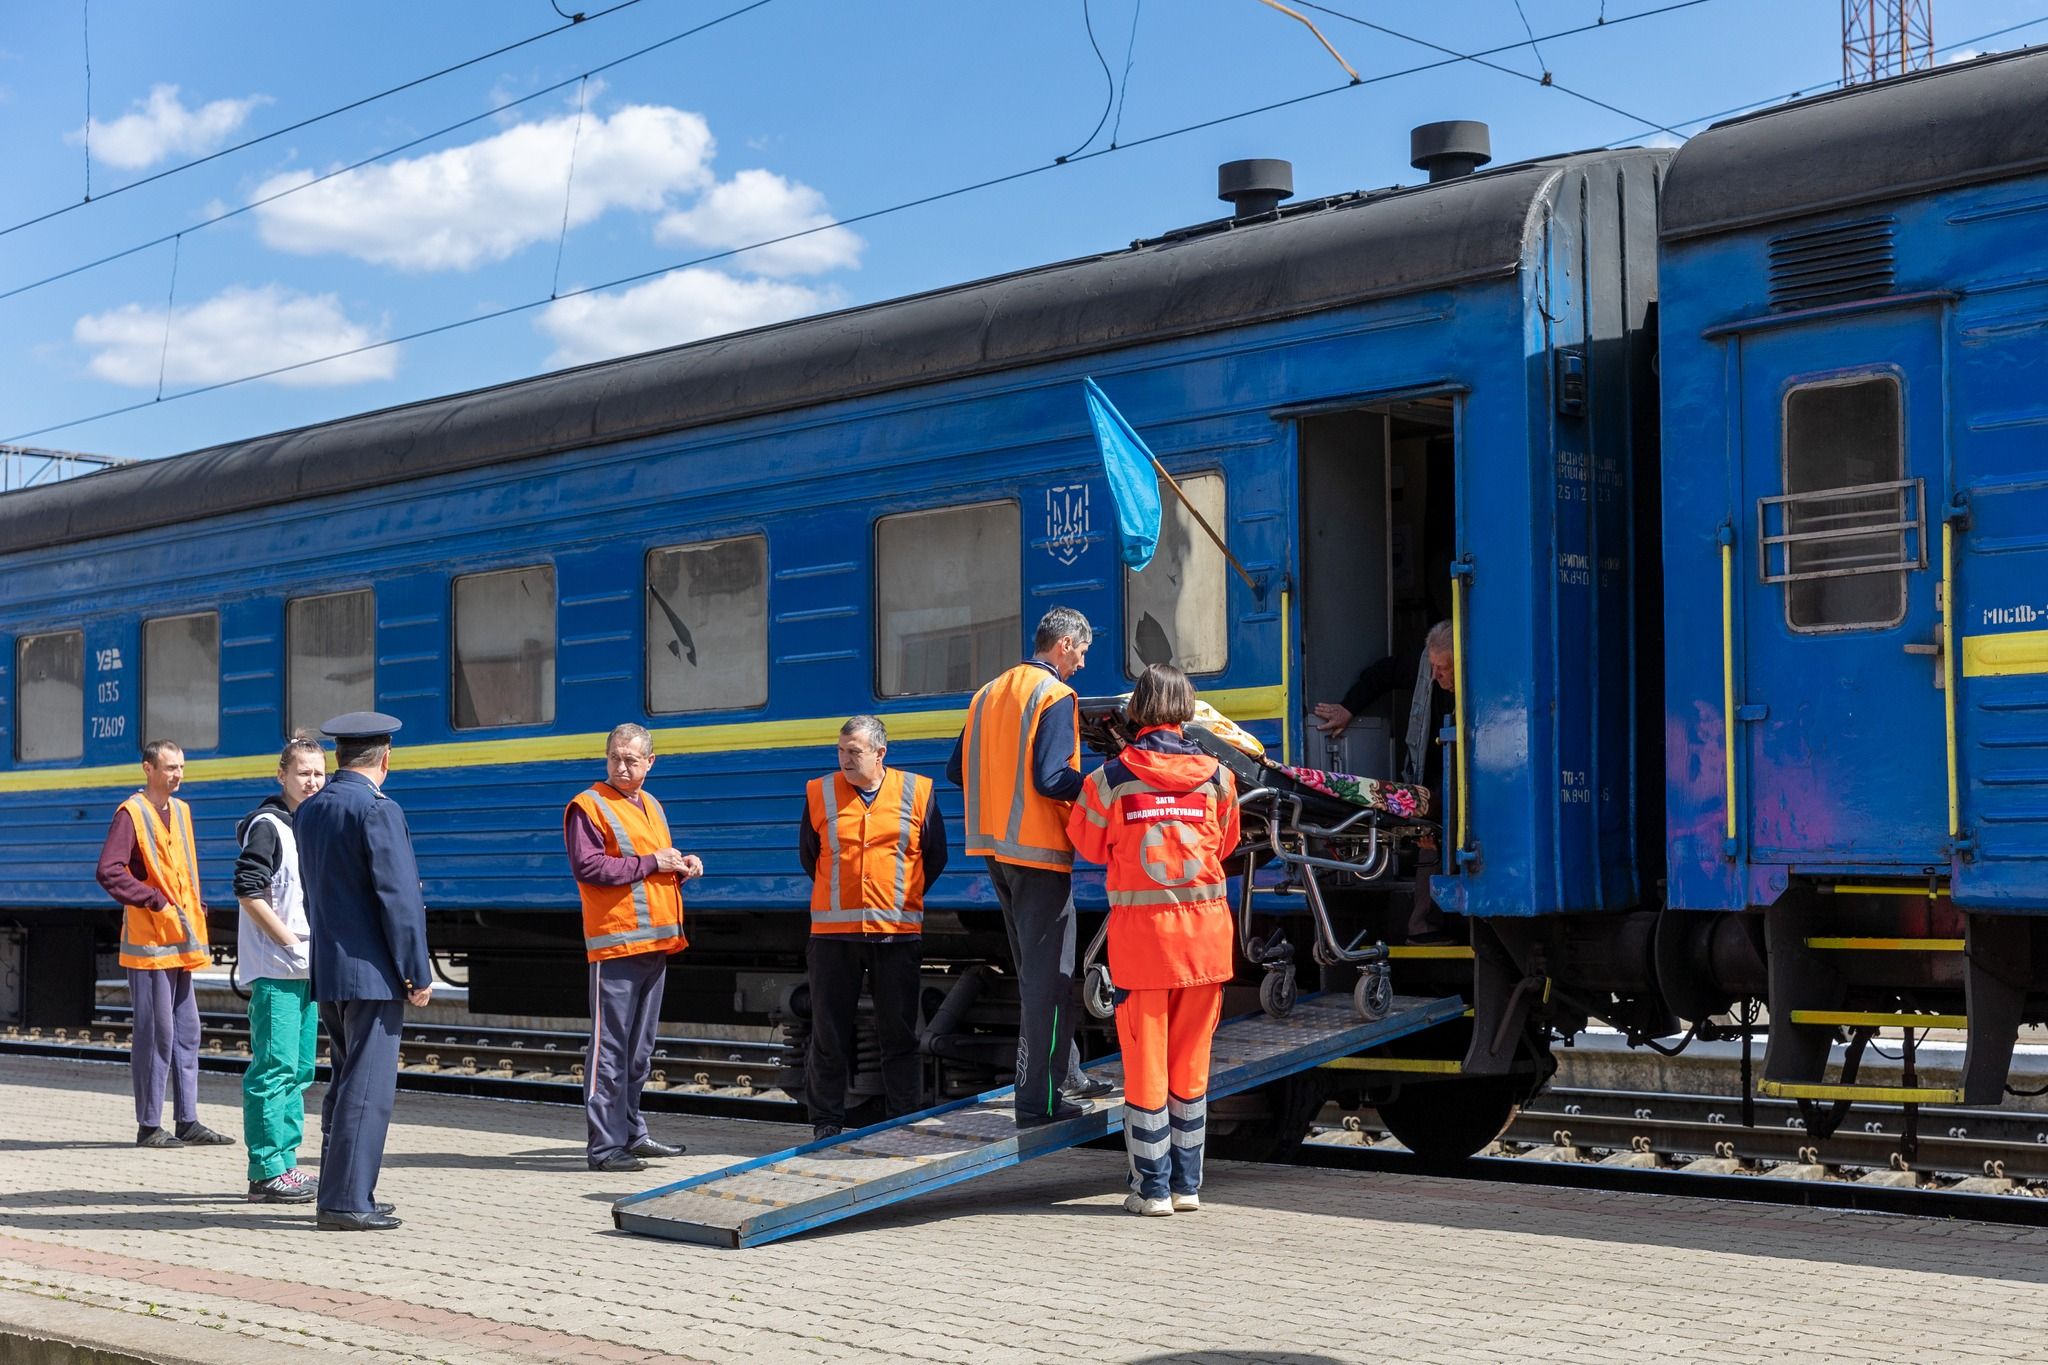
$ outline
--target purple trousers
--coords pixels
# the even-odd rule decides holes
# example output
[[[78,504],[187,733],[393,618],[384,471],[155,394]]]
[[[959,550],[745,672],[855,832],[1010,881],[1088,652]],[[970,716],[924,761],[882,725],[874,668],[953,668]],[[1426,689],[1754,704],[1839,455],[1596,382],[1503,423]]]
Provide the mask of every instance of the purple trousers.
[[[622,1153],[649,1134],[640,1110],[641,1091],[649,1078],[670,954],[654,951],[589,963],[592,1031],[585,1071],[588,1160],[592,1166]]]
[[[137,1122],[142,1128],[158,1128],[167,1079],[171,1086],[176,1123],[196,1122],[197,1064],[201,1027],[189,968],[143,969],[127,968],[133,1012],[131,1074]]]

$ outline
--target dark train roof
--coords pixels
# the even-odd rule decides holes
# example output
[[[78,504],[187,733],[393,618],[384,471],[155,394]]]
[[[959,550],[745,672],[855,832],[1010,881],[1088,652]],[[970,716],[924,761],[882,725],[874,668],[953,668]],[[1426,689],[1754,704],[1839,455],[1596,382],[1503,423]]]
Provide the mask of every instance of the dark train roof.
[[[18,552],[833,401],[1512,273],[1519,267],[1531,208],[1567,158],[1505,167],[1441,184],[1343,196],[1287,207],[1274,219],[1235,225],[1225,219],[1117,252],[204,449],[0,497],[0,553]]]
[[[1688,141],[1672,161],[1663,190],[1661,233],[1669,241],[2048,169],[2048,49],[2033,48],[1850,89],[1719,124]]]

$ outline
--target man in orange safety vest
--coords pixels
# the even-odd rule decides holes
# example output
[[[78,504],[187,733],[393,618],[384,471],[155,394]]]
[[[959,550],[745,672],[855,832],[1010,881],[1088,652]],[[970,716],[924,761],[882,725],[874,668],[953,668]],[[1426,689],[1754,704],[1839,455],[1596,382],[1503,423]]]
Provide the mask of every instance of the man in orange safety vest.
[[[1015,1115],[1020,1128],[1078,1116],[1081,1102],[1113,1089],[1082,1074],[1074,1041],[1076,938],[1072,885],[1073,847],[1066,830],[1069,809],[1082,784],[1076,691],[1066,682],[1084,665],[1093,630],[1079,610],[1056,606],[1041,619],[1034,636],[1033,655],[980,688],[969,707],[967,723],[948,765],[948,776],[965,790],[966,853],[983,857],[1002,908],[1020,995]]]

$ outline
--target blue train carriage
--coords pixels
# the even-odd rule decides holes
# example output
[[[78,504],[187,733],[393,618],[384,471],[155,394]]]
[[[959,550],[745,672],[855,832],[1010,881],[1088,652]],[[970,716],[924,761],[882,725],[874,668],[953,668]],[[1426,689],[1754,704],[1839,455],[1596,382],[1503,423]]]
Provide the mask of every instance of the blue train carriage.
[[[1080,690],[1116,693],[1153,657],[1180,662],[1212,701],[1290,757],[1382,774],[1402,697],[1311,751],[1301,713],[1386,652],[1413,654],[1432,620],[1458,612],[1466,702],[1450,735],[1464,780],[1446,908],[1501,924],[1633,904],[1647,875],[1627,833],[1637,785],[1628,695],[1638,474],[1655,453],[1644,322],[1654,286],[1651,213],[1665,153],[1631,151],[1547,159],[1404,189],[1289,204],[1255,184],[1233,215],[1095,258],[197,452],[0,498],[0,705],[0,905],[34,990],[20,1015],[76,1023],[115,917],[91,878],[95,850],[146,736],[183,743],[216,942],[229,942],[234,821],[268,790],[280,736],[344,710],[378,708],[405,722],[390,789],[412,818],[438,955],[465,970],[473,1009],[531,1016],[585,1011],[575,900],[560,849],[563,802],[597,773],[605,729],[635,719],[655,731],[653,789],[712,873],[688,891],[690,939],[667,996],[678,1019],[746,1022],[798,1014],[808,891],[793,854],[802,781],[827,768],[841,718],[874,710],[891,725],[893,762],[938,776],[973,688],[1017,657],[1042,610],[1069,603],[1101,626]],[[977,1088],[1008,1063],[1004,978],[954,969],[1005,955],[988,881],[960,859],[932,891],[928,947],[943,1086]],[[1142,576],[1123,573],[1080,396],[1084,375],[1101,382],[1256,578],[1247,588],[1172,503],[1159,560]],[[1545,1069],[1542,1045],[1513,1020],[1478,1105],[1484,1142]],[[1482,1021],[1495,1028],[1521,976],[1499,967]],[[1099,881],[1082,879],[1083,909],[1101,910]],[[1398,1077],[1371,1092],[1399,1113]],[[1385,911],[1369,893],[1346,916]]]
[[[1813,1100],[2000,1101],[2019,1024],[2040,1020],[2048,957],[2048,441],[2048,54],[2035,49],[1842,92],[1719,126],[1690,141],[1671,165],[1663,208],[1662,343],[1665,443],[1670,906],[1660,959],[1689,1018],[1753,995],[1769,1000],[1765,1092]],[[1835,1031],[1968,1024],[1961,1090],[1907,1084],[1896,1093],[1823,1081]]]

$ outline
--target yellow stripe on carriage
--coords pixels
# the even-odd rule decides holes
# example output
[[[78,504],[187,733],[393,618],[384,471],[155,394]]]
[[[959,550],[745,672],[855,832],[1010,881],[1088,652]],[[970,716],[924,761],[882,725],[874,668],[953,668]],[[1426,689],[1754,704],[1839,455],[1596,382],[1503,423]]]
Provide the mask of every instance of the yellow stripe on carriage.
[[[503,765],[595,761],[603,754],[607,732],[458,741],[393,748],[392,765],[398,771],[429,771]],[[650,728],[656,754],[708,754],[833,746],[845,717],[830,717]],[[0,793],[134,787],[138,780],[139,760],[95,767],[0,772]],[[1203,695],[1220,713],[1240,722],[1278,720],[1285,724],[1286,690],[1281,686],[1217,690]],[[958,735],[967,717],[964,707],[883,714],[892,741],[950,739]],[[275,750],[256,755],[196,758],[186,762],[185,784],[267,778],[277,771]]]

